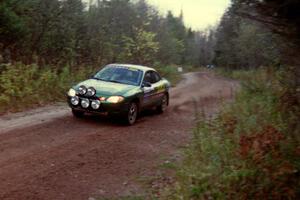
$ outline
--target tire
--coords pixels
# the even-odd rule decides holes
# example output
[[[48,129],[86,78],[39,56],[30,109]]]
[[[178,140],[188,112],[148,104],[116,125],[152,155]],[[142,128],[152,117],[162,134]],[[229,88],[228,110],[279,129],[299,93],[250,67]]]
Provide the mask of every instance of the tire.
[[[74,117],[78,118],[82,118],[84,116],[84,112],[80,111],[79,111],[72,109],[72,113]]]
[[[135,102],[131,102],[128,108],[128,111],[125,117],[125,123],[128,125],[132,125],[136,122],[138,115],[138,104]]]
[[[169,104],[169,99],[167,94],[163,94],[165,95],[163,96],[160,104],[159,107],[158,105],[156,109],[159,114],[164,113],[167,108]]]

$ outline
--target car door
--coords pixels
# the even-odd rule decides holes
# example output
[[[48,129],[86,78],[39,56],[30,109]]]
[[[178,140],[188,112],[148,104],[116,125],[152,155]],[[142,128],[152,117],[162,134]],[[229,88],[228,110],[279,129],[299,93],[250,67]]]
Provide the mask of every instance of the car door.
[[[158,105],[160,103],[164,93],[165,93],[165,89],[166,89],[160,76],[156,71],[152,71],[151,73],[152,79],[152,85],[155,91],[153,98],[153,103],[154,105]]]
[[[153,105],[154,104],[156,99],[155,98],[156,93],[155,88],[155,80],[153,80],[153,78],[152,71],[147,71],[145,74],[143,81],[143,106],[145,107],[149,107]]]

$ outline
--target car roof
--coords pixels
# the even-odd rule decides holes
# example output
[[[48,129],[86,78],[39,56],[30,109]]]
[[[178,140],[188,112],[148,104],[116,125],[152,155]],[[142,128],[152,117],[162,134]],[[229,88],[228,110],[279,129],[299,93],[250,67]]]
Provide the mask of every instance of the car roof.
[[[141,70],[145,72],[150,70],[157,71],[153,68],[152,68],[145,66],[140,65],[128,64],[123,64],[113,63],[115,64],[110,64],[107,66],[116,66],[125,67],[129,67]]]

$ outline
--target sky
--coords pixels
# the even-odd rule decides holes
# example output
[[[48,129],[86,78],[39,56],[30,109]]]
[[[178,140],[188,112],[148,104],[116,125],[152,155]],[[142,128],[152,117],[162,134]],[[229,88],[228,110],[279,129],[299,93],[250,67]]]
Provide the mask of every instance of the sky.
[[[163,14],[167,13],[168,10],[171,10],[175,15],[179,15],[182,8],[184,15],[184,20],[186,24],[191,27],[195,30],[203,30],[209,26],[213,26],[219,21],[227,7],[229,6],[231,0],[146,0],[151,4],[158,8],[161,12]]]

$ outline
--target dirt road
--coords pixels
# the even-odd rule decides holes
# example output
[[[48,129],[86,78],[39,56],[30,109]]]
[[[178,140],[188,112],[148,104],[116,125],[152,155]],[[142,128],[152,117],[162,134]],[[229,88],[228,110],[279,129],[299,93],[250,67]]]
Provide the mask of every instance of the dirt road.
[[[50,106],[22,113],[8,115],[0,117],[0,199],[53,199],[57,200],[61,199],[84,200],[91,198],[124,196],[142,193],[143,189],[139,180],[143,177],[151,176],[164,159],[174,156],[178,149],[187,143],[194,123],[194,114],[196,109],[204,109],[207,114],[214,114],[221,99],[230,99],[233,92],[237,87],[237,83],[203,72],[186,74],[182,82],[175,88],[171,90],[171,104],[167,112],[162,115],[158,115],[151,113],[145,113],[134,126],[127,127],[108,119],[90,116],[83,119],[77,119],[73,118],[69,109],[66,105]]]

